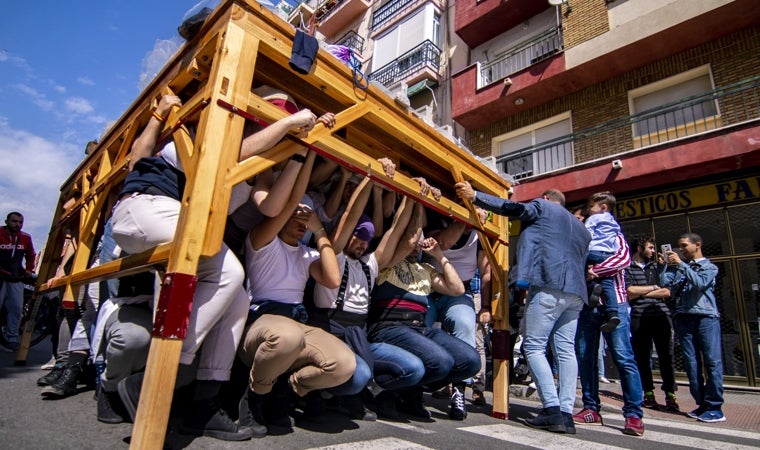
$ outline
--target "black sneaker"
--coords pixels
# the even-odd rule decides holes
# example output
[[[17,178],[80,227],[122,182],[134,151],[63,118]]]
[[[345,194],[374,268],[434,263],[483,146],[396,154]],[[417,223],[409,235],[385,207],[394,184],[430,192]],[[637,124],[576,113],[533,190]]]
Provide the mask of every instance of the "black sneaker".
[[[391,391],[386,390],[379,393],[375,398],[375,409],[376,415],[380,418],[395,421],[399,421],[403,420],[403,417],[396,408],[396,399],[395,394]]]
[[[557,433],[567,433],[567,428],[565,425],[565,420],[558,406],[545,408],[540,411],[540,413],[534,418],[525,419],[525,423],[532,428],[542,429]]]
[[[104,423],[112,424],[116,424],[124,422],[127,412],[119,397],[118,392],[107,392],[103,390],[102,385],[99,385],[97,391],[97,420]]]
[[[54,384],[63,373],[65,366],[62,364],[56,364],[47,374],[41,377],[37,381],[37,386],[48,386]]]
[[[562,415],[567,434],[576,434],[576,429],[572,413],[570,413],[562,412]]]
[[[251,439],[253,436],[253,432],[252,428],[245,426],[239,426],[232,421],[225,411],[221,410],[215,402],[199,401],[194,403],[179,430],[181,433],[196,436],[204,436],[226,441],[242,441]]]
[[[377,421],[377,415],[366,408],[360,394],[342,396],[340,399],[341,406],[346,410],[349,417],[354,420],[373,421]]]
[[[42,396],[49,399],[61,399],[77,394],[77,382],[82,370],[82,365],[78,363],[66,367],[56,382],[44,388],[41,392]]]
[[[448,414],[451,419],[456,420],[464,420],[467,416],[467,412],[465,407],[464,396],[459,390],[460,389],[454,386],[452,395],[450,401],[449,410]]]
[[[303,414],[299,419],[315,424],[327,423],[330,419],[326,414],[327,408],[326,401],[322,396],[322,392],[319,390],[315,390],[310,392],[304,397],[305,405],[302,409]]]
[[[239,410],[238,427],[249,427],[252,431],[252,437],[257,438],[266,436],[267,432],[264,419],[263,410],[263,396],[254,393],[250,389],[246,388],[245,392],[241,398],[239,404]]]
[[[588,305],[591,309],[599,306],[603,287],[601,284],[595,283],[589,295],[589,300]]]
[[[616,316],[615,316],[608,318],[600,327],[600,331],[604,332],[605,333],[609,333],[615,330],[620,323],[620,318]]]
[[[140,373],[133,374],[119,381],[117,388],[119,396],[132,422],[134,422],[136,414],[137,407],[139,403],[139,397],[144,376],[144,372],[138,372]]]
[[[424,405],[423,393],[421,389],[417,388],[406,389],[400,396],[399,399],[398,409],[414,417],[425,420],[431,420],[431,415]]]

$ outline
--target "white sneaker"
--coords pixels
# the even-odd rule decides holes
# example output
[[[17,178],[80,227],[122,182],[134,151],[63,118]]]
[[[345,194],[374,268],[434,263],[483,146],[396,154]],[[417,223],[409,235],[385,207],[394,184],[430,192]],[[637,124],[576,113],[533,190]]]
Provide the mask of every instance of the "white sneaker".
[[[532,382],[527,386],[532,389],[537,390],[537,387],[535,382]]]
[[[603,376],[599,378],[599,382],[601,383],[608,384],[612,384],[612,382],[608,379],[605,377]]]
[[[55,356],[52,356],[51,359],[40,367],[43,370],[50,370],[55,366],[56,360]]]

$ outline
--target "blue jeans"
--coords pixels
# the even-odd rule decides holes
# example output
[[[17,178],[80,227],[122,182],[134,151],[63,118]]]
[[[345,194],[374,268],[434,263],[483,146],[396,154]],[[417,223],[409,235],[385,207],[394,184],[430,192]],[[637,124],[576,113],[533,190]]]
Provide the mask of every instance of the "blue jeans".
[[[610,276],[606,277],[599,277],[590,282],[589,283],[589,294],[595,282],[602,286],[602,294],[603,300],[600,305],[602,309],[604,309],[617,306],[617,295],[615,287],[615,280],[614,276]],[[587,260],[587,264],[599,264],[615,254],[611,252],[590,251]]]
[[[434,299],[431,295],[425,319],[425,325],[431,328],[436,321],[441,322],[442,329],[475,348],[476,340],[476,330],[477,322],[473,297],[470,293],[455,297],[443,295]]]
[[[400,389],[413,386],[419,383],[425,373],[425,367],[420,359],[406,350],[390,344],[376,342],[370,344],[370,350],[374,358],[374,377],[377,384],[384,389]],[[334,395],[351,395],[358,394],[369,382],[372,376],[369,366],[362,358],[356,355],[357,366],[353,376],[342,385],[326,390]]]
[[[372,327],[369,338],[374,342],[383,342],[397,346],[418,357],[423,363],[425,372],[418,384],[423,384],[428,390],[436,390],[450,383],[466,379],[476,374],[480,368],[480,357],[476,350],[464,342],[448,334],[442,330],[421,326],[412,326],[399,322],[382,322]]]
[[[684,367],[688,377],[690,393],[699,407],[707,411],[720,411],[724,402],[723,395],[723,370],[721,348],[721,334],[719,318],[701,315],[679,314],[674,317],[674,328],[683,352]],[[703,375],[703,362],[704,370],[707,374],[707,381]]]
[[[624,400],[624,405],[622,409],[624,417],[643,417],[643,412],[641,408],[643,393],[639,372],[634,357],[630,339],[630,318],[626,303],[618,304],[618,314],[621,322],[613,332],[603,334],[612,358],[619,371]],[[579,318],[576,339],[579,368],[582,390],[583,407],[594,411],[599,412],[601,403],[599,397],[598,360],[598,352],[600,341],[600,326],[604,321],[604,314],[595,309],[586,307],[582,310]]]
[[[578,316],[584,303],[581,297],[557,290],[531,286],[528,292],[525,314],[525,330],[523,348],[542,403],[544,408],[559,406],[563,412],[572,413],[575,399],[578,368],[574,344]],[[552,351],[558,363],[559,375],[559,388],[555,387],[552,370],[546,355],[547,344],[551,344]]]

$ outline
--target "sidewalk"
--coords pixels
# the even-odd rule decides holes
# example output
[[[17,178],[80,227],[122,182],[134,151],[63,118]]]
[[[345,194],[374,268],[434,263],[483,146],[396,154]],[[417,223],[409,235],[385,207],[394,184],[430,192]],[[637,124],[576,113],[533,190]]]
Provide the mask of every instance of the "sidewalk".
[[[724,422],[709,424],[713,426],[760,432],[760,392],[730,388],[724,390],[724,400],[723,411],[727,420]],[[647,417],[690,423],[696,421],[685,414],[697,407],[689,393],[688,386],[679,385],[678,396],[681,412],[677,413],[644,408],[644,422]],[[621,386],[618,382],[608,384],[600,384],[599,393],[602,404],[601,415],[622,415],[623,398]],[[537,391],[524,385],[511,385],[509,389],[511,397],[524,399],[540,403]],[[576,412],[582,409],[581,392],[579,388],[576,399]],[[658,403],[664,404],[664,392],[658,389],[655,393]]]

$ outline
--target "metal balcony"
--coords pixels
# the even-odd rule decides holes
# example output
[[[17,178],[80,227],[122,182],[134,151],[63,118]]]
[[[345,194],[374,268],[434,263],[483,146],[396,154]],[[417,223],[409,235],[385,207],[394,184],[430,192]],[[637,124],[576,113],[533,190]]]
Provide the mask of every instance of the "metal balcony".
[[[546,173],[575,166],[587,162],[676,141],[712,131],[734,126],[749,121],[760,120],[760,75],[707,92],[664,105],[658,108],[619,118],[612,121],[497,157],[495,163],[518,180],[526,179]]]
[[[371,6],[372,0],[322,0],[315,11],[319,31],[326,36],[335,36],[342,32],[361,14],[368,10]]]
[[[550,57],[564,49],[562,31],[561,27],[554,27],[545,31],[532,39],[519,43],[506,51],[496,56],[494,60],[483,63],[479,62],[477,89],[481,88],[505,78],[545,59]]]
[[[341,45],[345,46],[352,49],[357,55],[361,55],[364,49],[365,39],[356,32],[351,30],[334,42],[334,44]]]
[[[386,22],[392,19],[394,15],[408,5],[417,0],[391,0],[375,10],[372,16],[372,21],[370,30],[374,31]]]
[[[371,80],[376,81],[386,86],[392,85],[396,82],[405,80],[409,81],[412,76],[428,68],[434,75],[437,82],[438,80],[439,68],[441,56],[441,50],[429,40],[425,40],[424,42],[379,69],[372,72],[368,77]]]

